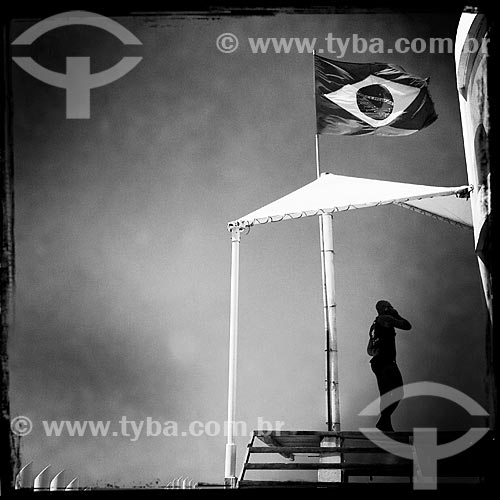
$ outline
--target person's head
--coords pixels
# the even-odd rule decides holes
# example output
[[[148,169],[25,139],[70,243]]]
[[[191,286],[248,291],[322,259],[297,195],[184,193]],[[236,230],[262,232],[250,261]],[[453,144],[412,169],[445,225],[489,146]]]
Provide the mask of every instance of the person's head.
[[[376,309],[379,315],[380,314],[386,314],[393,309],[392,305],[388,301],[384,300],[379,300],[376,304]]]

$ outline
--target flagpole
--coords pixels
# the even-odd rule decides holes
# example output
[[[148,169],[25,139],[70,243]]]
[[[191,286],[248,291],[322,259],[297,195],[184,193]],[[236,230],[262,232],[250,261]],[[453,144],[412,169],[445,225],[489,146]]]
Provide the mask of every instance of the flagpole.
[[[320,168],[320,164],[319,141],[319,134],[317,131],[317,124],[316,127],[315,142],[315,146],[316,166],[317,178],[319,178],[321,174]],[[313,50],[313,95],[316,96],[315,75],[315,60],[316,52],[317,51]]]
[[[328,431],[340,431],[340,414],[338,372],[338,361],[336,315],[334,259],[333,224],[333,216],[329,214],[321,214],[319,218],[320,240],[320,248],[322,275],[325,337],[326,367],[326,401],[327,427]],[[315,141],[316,167],[318,180],[322,174],[320,166],[319,134],[316,128]],[[313,64],[317,52],[313,51]],[[316,95],[316,89],[314,84],[314,95]]]
[[[319,178],[321,174],[320,168],[320,164],[319,145],[319,135],[317,132],[315,135],[315,146],[316,160],[316,164],[317,178]]]

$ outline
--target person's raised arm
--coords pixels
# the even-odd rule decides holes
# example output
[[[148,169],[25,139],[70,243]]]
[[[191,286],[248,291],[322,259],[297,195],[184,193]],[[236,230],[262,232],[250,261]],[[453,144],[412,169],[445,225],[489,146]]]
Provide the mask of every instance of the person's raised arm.
[[[383,326],[388,327],[392,326],[392,327],[404,330],[410,330],[412,327],[409,321],[403,318],[399,315],[398,311],[392,308],[388,311],[386,311],[386,314],[379,316],[380,322]]]

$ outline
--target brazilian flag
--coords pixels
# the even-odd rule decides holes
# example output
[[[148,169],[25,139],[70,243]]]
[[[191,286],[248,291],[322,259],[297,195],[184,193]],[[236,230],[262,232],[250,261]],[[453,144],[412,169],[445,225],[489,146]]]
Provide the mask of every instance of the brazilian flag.
[[[315,84],[317,127],[317,134],[360,135],[371,134],[385,136],[409,135],[430,125],[438,118],[428,90],[429,81],[407,73],[401,66],[382,63],[354,63],[334,61],[315,55]]]

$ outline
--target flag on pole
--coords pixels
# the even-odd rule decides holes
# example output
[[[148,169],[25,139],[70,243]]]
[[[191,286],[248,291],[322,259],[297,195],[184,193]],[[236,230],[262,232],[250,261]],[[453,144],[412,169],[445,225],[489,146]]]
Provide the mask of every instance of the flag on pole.
[[[438,118],[428,90],[428,79],[423,79],[407,73],[400,66],[382,63],[352,63],[335,61],[314,55],[317,128],[317,134],[360,135],[370,134],[386,136],[409,135],[430,125]]]

